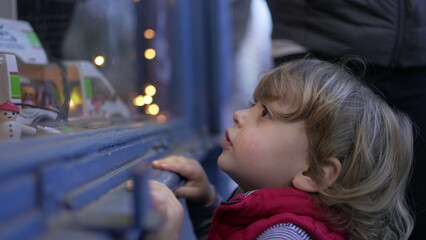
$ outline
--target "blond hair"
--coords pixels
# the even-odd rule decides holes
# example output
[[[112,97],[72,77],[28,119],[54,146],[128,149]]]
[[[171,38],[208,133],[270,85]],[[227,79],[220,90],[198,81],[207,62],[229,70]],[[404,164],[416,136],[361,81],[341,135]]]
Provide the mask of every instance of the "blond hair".
[[[342,165],[342,171],[335,183],[314,195],[319,204],[333,210],[334,215],[328,214],[330,224],[336,228],[346,229],[353,239],[408,239],[413,227],[413,219],[405,199],[405,193],[413,158],[413,130],[411,121],[403,114],[393,109],[367,86],[348,72],[343,66],[313,59],[304,59],[290,62],[276,68],[265,75],[259,83],[253,95],[255,100],[266,101],[281,101],[294,107],[294,111],[280,116],[290,120],[304,119],[310,147],[309,175],[321,186],[323,173],[321,167],[329,157],[337,157]]]

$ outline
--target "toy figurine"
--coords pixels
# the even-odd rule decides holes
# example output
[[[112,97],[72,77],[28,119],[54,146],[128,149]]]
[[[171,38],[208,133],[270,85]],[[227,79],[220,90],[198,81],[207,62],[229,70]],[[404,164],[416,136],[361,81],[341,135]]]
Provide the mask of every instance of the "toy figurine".
[[[36,135],[37,129],[27,126],[16,121],[17,116],[19,113],[19,108],[8,99],[6,102],[0,105],[0,140],[19,140],[21,137],[21,132],[30,135]]]
[[[22,99],[22,103],[28,104],[31,105],[36,105],[36,93],[35,89],[32,86],[28,85],[24,85],[26,86],[22,86],[21,93]],[[27,107],[22,107],[25,108],[29,108]]]

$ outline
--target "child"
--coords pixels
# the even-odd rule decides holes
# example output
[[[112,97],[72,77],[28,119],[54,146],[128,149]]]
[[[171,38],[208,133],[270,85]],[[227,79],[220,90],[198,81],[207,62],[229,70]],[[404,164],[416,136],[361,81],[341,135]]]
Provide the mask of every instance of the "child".
[[[412,162],[412,124],[406,116],[393,110],[379,97],[340,66],[313,59],[304,59],[290,62],[276,68],[265,75],[254,90],[254,106],[234,113],[234,126],[225,131],[225,140],[221,143],[223,151],[218,160],[218,166],[230,176],[246,193],[236,195],[218,205],[218,198],[199,162],[182,157],[171,157],[153,162],[154,167],[176,172],[187,179],[187,183],[175,192],[176,196],[186,198],[193,218],[209,218],[209,214],[201,211],[216,208],[211,225],[199,219],[193,223],[198,236],[206,226],[210,228],[209,239],[401,239],[408,239],[413,226],[413,221],[404,198],[406,185]],[[180,205],[174,204],[165,211],[175,223],[168,222],[168,226],[180,226],[182,210]],[[176,202],[176,199],[163,200],[163,203]],[[179,230],[173,229],[169,236]],[[162,198],[154,197],[155,201]]]

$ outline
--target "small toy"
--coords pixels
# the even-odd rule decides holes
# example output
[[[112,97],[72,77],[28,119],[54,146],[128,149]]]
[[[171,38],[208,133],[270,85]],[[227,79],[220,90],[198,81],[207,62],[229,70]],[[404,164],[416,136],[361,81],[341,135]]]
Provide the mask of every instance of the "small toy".
[[[0,140],[19,140],[21,137],[21,132],[30,135],[36,135],[37,129],[27,126],[16,121],[17,116],[19,113],[19,108],[8,99],[6,102],[0,105]]]
[[[26,86],[22,86],[21,90],[21,94],[22,102],[23,103],[31,105],[36,105],[36,93],[35,89],[32,86],[28,85],[24,85]]]

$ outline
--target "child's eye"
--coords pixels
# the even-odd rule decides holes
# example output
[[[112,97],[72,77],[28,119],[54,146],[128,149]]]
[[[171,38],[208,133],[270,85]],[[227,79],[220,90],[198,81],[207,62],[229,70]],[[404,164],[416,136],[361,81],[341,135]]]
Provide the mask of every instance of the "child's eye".
[[[270,117],[270,113],[266,106],[263,106],[262,115],[262,117]]]

